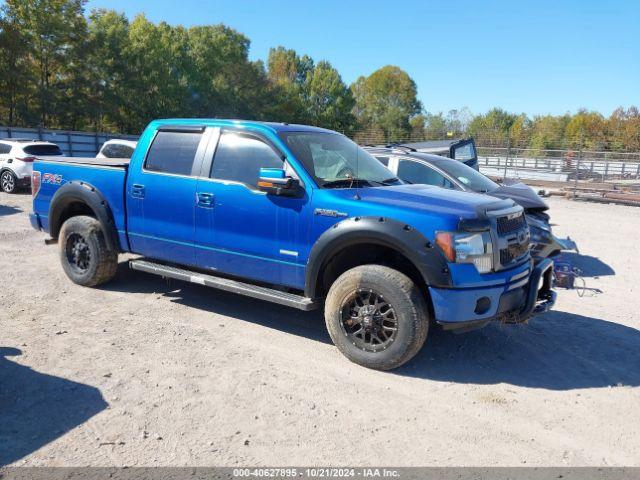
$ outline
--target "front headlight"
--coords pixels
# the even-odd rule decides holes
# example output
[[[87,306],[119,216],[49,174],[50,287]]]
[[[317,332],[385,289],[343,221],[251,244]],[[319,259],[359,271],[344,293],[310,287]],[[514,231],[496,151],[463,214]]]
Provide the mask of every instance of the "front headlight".
[[[436,232],[436,243],[441,249],[449,261],[457,263],[471,263],[475,265],[479,273],[487,273],[491,271],[493,266],[493,249],[491,237],[489,232],[470,233],[448,232]]]

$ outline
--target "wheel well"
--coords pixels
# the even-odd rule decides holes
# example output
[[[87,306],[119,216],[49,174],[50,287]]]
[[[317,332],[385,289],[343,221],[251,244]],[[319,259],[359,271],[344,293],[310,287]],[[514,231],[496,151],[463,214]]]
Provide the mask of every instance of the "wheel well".
[[[59,215],[55,226],[52,226],[52,237],[57,238],[61,228],[65,221],[75,216],[83,215],[97,218],[95,212],[84,202],[75,200],[69,203],[63,208]]]
[[[317,284],[318,296],[325,296],[333,282],[343,273],[350,269],[361,265],[370,264],[384,265],[399,271],[409,277],[428,298],[428,288],[424,278],[415,265],[403,254],[392,248],[382,245],[367,243],[362,243],[349,246],[343,249],[324,262],[321,268]]]

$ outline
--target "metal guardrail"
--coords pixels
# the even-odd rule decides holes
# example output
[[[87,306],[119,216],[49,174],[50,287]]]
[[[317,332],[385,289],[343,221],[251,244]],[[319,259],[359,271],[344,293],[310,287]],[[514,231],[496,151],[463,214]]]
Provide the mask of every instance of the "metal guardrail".
[[[63,151],[65,155],[74,157],[95,156],[105,141],[112,139],[138,140],[138,136],[132,135],[125,135],[96,132],[84,132],[60,130],[48,129],[35,129],[29,128],[0,126],[0,139],[19,138],[31,138],[56,143]]]
[[[479,165],[482,172],[492,177],[515,178],[526,180],[540,180],[556,182],[586,181],[590,182],[615,183],[636,182],[640,180],[640,154],[634,153],[600,152],[583,152],[568,150],[545,150],[537,151],[526,149],[507,149],[485,148],[479,147]]]
[[[479,156],[479,165],[482,172],[488,175],[497,177],[555,181],[557,182],[570,181],[576,179],[580,180],[601,182],[631,180],[640,180],[640,162],[628,162],[588,159],[573,159],[569,161],[563,158],[512,158],[489,156]]]

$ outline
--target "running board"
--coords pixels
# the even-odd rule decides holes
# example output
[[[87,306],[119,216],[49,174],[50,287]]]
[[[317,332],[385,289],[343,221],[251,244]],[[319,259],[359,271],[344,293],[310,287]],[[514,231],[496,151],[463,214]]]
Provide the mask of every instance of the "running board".
[[[205,274],[146,260],[132,260],[128,263],[131,269],[154,274],[164,277],[176,279],[197,284],[280,304],[306,311],[312,310],[319,307],[317,302],[310,298],[261,286],[246,283],[226,278]]]

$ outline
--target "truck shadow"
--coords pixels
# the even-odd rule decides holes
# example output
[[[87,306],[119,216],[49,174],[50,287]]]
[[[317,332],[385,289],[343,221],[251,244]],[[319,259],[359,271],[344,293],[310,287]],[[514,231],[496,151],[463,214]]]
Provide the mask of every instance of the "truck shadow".
[[[323,314],[321,309],[309,312],[304,312],[291,308],[219,290],[176,280],[166,280],[154,275],[129,269],[127,262],[121,262],[114,280],[101,287],[104,290],[160,294],[179,304],[275,329],[323,343],[333,344],[325,326]]]
[[[20,213],[24,210],[21,209],[16,207],[4,205],[0,205],[0,217],[12,215]]]
[[[615,275],[615,272],[613,268],[598,258],[593,256],[580,254],[573,252],[564,252],[553,259],[556,261],[565,261],[570,263],[581,271],[580,275],[584,277],[589,277],[608,276]]]
[[[389,373],[433,380],[477,384],[507,383],[524,387],[563,390],[586,388],[600,388],[619,385],[640,386],[640,331],[617,323],[565,312],[552,311],[532,319],[528,325],[490,325],[481,330],[459,335],[433,328],[421,352],[406,365]],[[116,278],[102,289],[161,294],[180,304],[271,328],[323,343],[332,344],[325,327],[322,310],[306,312],[200,286],[173,280],[169,283],[158,277],[128,269],[127,263],[121,263]]]
[[[0,347],[0,466],[12,463],[30,454],[88,420],[108,406],[98,389],[94,387],[38,372],[30,368],[11,361],[5,357],[22,355],[19,349],[8,347]]]
[[[462,383],[487,384],[506,383],[525,387],[558,390],[640,385],[640,331],[623,325],[603,320],[565,312],[553,311],[534,318],[526,325],[491,325],[481,330],[461,335],[440,331],[432,331],[423,349],[411,362],[395,372],[402,375],[435,380]]]

